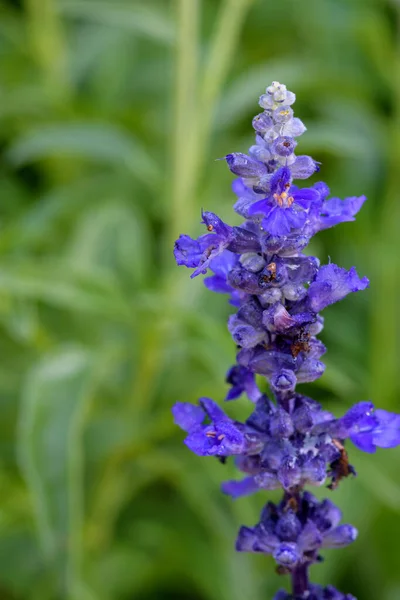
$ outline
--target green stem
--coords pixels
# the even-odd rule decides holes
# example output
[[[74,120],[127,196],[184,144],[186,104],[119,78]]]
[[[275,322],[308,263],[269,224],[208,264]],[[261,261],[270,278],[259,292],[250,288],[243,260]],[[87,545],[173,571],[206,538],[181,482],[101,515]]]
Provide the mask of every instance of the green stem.
[[[388,167],[387,187],[381,212],[381,218],[377,236],[374,242],[375,271],[372,283],[373,296],[372,304],[371,339],[372,358],[370,367],[371,379],[370,383],[371,397],[377,401],[384,395],[385,408],[395,407],[397,400],[396,396],[398,376],[399,328],[398,303],[398,296],[400,292],[400,270],[398,266],[398,257],[395,250],[398,244],[398,225],[400,218],[400,205],[398,199],[398,174],[400,170],[400,12],[399,10],[398,27],[398,34],[393,61],[390,71],[390,81],[392,82],[393,112],[387,128]]]
[[[135,370],[135,377],[131,393],[132,405],[137,420],[150,402],[157,376],[162,366],[174,324],[171,319],[183,287],[190,284],[187,273],[170,270],[173,242],[179,234],[191,228],[196,204],[197,187],[211,133],[214,112],[233,57],[247,10],[253,0],[225,0],[218,17],[203,75],[198,84],[198,39],[199,5],[198,0],[177,0],[178,17],[177,65],[175,104],[175,121],[173,135],[173,162],[169,220],[164,250],[165,260],[160,294],[164,300],[165,312],[148,327],[143,327],[140,361]],[[124,500],[115,498],[116,503]]]
[[[167,206],[170,206],[169,219],[163,249],[163,269],[160,293],[169,307],[178,292],[169,275],[169,267],[172,261],[172,247],[178,233],[186,229],[186,224],[191,218],[194,193],[191,176],[196,143],[196,128],[191,126],[196,117],[196,100],[199,6],[198,0],[176,0],[178,29],[176,64],[176,83],[172,154],[172,169],[171,196],[167,201]],[[131,395],[136,414],[140,413],[147,405],[153,391],[157,372],[162,362],[165,349],[165,337],[166,319],[164,314],[160,314],[148,327],[143,327],[139,333],[142,338],[140,362],[135,370],[135,378]]]
[[[197,187],[211,133],[213,115],[234,54],[246,13],[252,0],[225,0],[218,17],[203,75],[197,86],[197,59],[199,8],[197,0],[178,0],[177,84],[173,154],[174,154],[171,206],[170,218],[164,254],[167,262],[164,273],[164,296],[167,307],[166,312],[170,313],[187,282],[186,274],[171,273],[167,265],[171,263],[172,243],[177,236],[188,228],[193,220]],[[154,385],[156,372],[162,362],[172,325],[161,315],[146,334],[132,392],[132,402],[136,409],[146,407]],[[199,90],[197,101],[195,93]]]
[[[68,488],[68,517],[69,521],[67,547],[67,559],[66,578],[68,598],[74,600],[78,597],[78,593],[82,583],[83,543],[84,517],[84,463],[83,436],[89,401],[88,395],[74,415],[68,435],[68,458],[67,466]]]
[[[173,172],[170,223],[170,229],[167,242],[171,246],[178,232],[183,231],[190,218],[194,192],[191,181],[191,170],[193,163],[193,156],[196,151],[196,130],[195,123],[198,112],[196,104],[196,93],[198,58],[199,0],[177,0],[178,6],[178,26],[175,110],[173,137]]]
[[[178,43],[177,80],[178,91],[176,104],[174,181],[172,199],[171,227],[167,242],[172,244],[174,239],[193,222],[199,180],[203,171],[204,163],[212,131],[213,119],[218,101],[236,50],[241,28],[252,0],[225,0],[218,16],[200,83],[196,87],[197,61],[197,27],[195,21],[198,15],[197,0],[180,0],[180,31]]]
[[[65,43],[62,23],[57,11],[57,0],[25,0],[27,18],[26,19],[32,57],[38,71],[38,76],[42,81],[41,87],[45,92],[50,103],[53,118],[63,118],[70,113],[71,101],[73,97],[73,90],[68,72],[67,48]],[[43,161],[43,169],[49,181],[55,185],[62,184],[71,180],[80,172],[79,160],[71,157],[67,158],[51,157]]]
[[[66,49],[61,24],[56,11],[56,4],[54,0],[25,0],[26,11],[28,18],[27,20],[33,56],[44,78],[46,84],[46,88],[49,92],[53,100],[59,100],[65,103],[65,98],[70,95],[70,88],[67,73]]]
[[[197,149],[197,155],[196,174],[201,175],[209,141],[211,136],[214,114],[224,84],[235,54],[241,29],[248,11],[253,0],[226,0],[222,6],[216,24],[200,88],[200,99],[201,115]]]

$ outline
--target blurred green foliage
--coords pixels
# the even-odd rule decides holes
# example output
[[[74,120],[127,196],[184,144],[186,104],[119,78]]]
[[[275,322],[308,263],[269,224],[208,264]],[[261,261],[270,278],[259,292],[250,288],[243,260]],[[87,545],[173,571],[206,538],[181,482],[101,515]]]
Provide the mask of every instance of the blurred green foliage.
[[[266,600],[286,582],[275,574],[269,558],[237,555],[232,547],[239,524],[254,524],[265,496],[231,501],[220,494],[219,483],[234,474],[234,467],[191,455],[182,444],[182,434],[173,424],[169,408],[177,400],[195,401],[200,394],[222,400],[225,393],[224,373],[234,360],[234,348],[226,329],[227,301],[206,291],[199,278],[190,282],[188,270],[174,266],[171,243],[181,231],[199,235],[201,206],[231,218],[231,173],[216,159],[231,151],[245,151],[252,142],[251,117],[257,113],[257,98],[272,79],[280,80],[297,93],[296,114],[305,120],[309,131],[301,140],[301,149],[322,162],[322,176],[337,196],[367,194],[369,200],[356,222],[319,235],[311,248],[324,261],[332,260],[371,277],[371,289],[326,311],[326,328],[321,336],[329,349],[326,375],[307,391],[339,415],[353,402],[370,397],[383,408],[399,411],[399,274],[400,72],[400,3],[394,0],[2,0],[0,7],[0,344],[2,360],[0,367],[0,600]],[[334,495],[346,518],[360,528],[359,541],[347,550],[326,552],[327,562],[313,570],[314,581],[332,583],[364,600],[397,600],[400,596],[397,542],[400,536],[399,449],[365,456],[352,449],[351,456],[360,477],[344,483]],[[228,409],[243,417],[249,408],[244,398]]]

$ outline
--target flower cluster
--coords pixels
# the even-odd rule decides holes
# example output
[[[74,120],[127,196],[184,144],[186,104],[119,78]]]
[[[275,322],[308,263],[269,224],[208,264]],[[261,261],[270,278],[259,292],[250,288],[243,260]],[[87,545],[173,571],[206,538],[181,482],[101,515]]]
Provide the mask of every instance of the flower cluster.
[[[329,477],[329,488],[334,489],[342,478],[354,473],[344,445],[347,438],[363,451],[374,452],[377,447],[389,448],[400,444],[400,415],[374,409],[372,402],[359,402],[338,419],[319,404],[296,391],[296,383],[311,382],[322,376],[325,368],[321,358],[327,349],[317,337],[324,326],[320,311],[351,293],[363,290],[369,286],[368,279],[359,277],[354,267],[348,270],[331,263],[322,266],[317,258],[303,253],[311,238],[320,231],[346,221],[352,221],[364,202],[366,197],[330,198],[327,184],[320,182],[303,189],[292,183],[298,179],[306,179],[319,170],[319,165],[309,156],[296,155],[297,139],[307,128],[293,113],[294,94],[281,84],[274,81],[260,98],[259,104],[265,110],[253,119],[255,142],[247,154],[233,153],[226,156],[227,166],[237,176],[232,189],[238,197],[233,209],[245,219],[240,226],[229,226],[214,213],[202,212],[202,220],[207,232],[196,239],[183,235],[176,241],[174,253],[177,263],[193,269],[192,277],[211,272],[204,280],[206,287],[215,292],[229,294],[230,303],[238,310],[229,318],[228,328],[238,349],[235,365],[228,371],[226,380],[230,387],[226,400],[233,400],[245,392],[255,409],[245,423],[234,421],[210,398],[201,398],[198,406],[178,402],[173,409],[175,422],[188,433],[184,443],[195,453],[203,456],[234,457],[237,468],[246,475],[242,480],[225,482],[222,491],[235,498],[261,490],[283,489],[284,497],[280,505],[267,504],[257,525],[253,528],[241,527],[237,541],[237,551],[271,553],[281,571],[292,575],[292,595],[280,591],[274,600],[352,600],[352,596],[342,594],[330,586],[323,589],[308,582],[308,566],[320,560],[320,548],[341,547],[352,542],[358,532],[349,525],[338,525],[341,513],[329,500],[320,503],[302,488],[307,485],[321,486]],[[274,402],[261,392],[256,382],[255,373],[266,377],[274,397]]]
[[[350,525],[339,525],[341,518],[341,512],[331,501],[325,500],[319,503],[316,498],[305,491],[299,504],[291,499],[284,498],[278,507],[269,502],[262,512],[259,523],[254,528],[242,527],[239,532],[236,544],[236,549],[241,552],[258,552],[272,554],[279,566],[285,569],[292,569],[316,562],[321,560],[318,549],[325,548],[339,548],[344,547],[354,541],[357,536],[357,530]]]
[[[269,490],[282,488],[289,493],[308,484],[319,486],[325,482],[327,476],[331,477],[330,487],[334,488],[341,479],[351,473],[355,474],[353,467],[348,462],[343,442],[348,437],[359,449],[373,453],[377,447],[391,447],[400,443],[400,416],[380,410],[375,410],[371,402],[361,402],[352,407],[344,416],[338,419],[310,398],[294,393],[285,407],[278,401],[277,406],[264,395],[259,394],[254,411],[244,424],[231,420],[213,400],[206,398],[200,399],[200,406],[178,402],[173,408],[175,422],[188,433],[185,443],[195,453],[203,456],[236,457],[236,467],[248,476],[239,481],[230,481],[223,484],[223,491],[234,498],[250,494],[261,489]],[[251,374],[248,370],[246,375],[250,380]]]

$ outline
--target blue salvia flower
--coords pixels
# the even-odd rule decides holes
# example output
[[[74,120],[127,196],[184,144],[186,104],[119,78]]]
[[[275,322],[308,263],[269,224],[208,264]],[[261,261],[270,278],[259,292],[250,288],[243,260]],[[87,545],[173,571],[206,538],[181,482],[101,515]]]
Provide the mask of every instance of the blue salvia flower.
[[[296,154],[298,137],[306,131],[305,125],[292,114],[295,95],[278,82],[272,82],[258,102],[264,110],[252,120],[256,138],[248,154],[232,153],[226,156],[227,166],[237,176],[232,185],[237,198],[234,209],[244,220],[240,226],[229,226],[214,213],[202,212],[202,221],[207,231],[196,240],[184,234],[176,241],[174,253],[177,263],[193,269],[192,277],[209,273],[204,282],[209,290],[229,294],[230,303],[238,309],[229,317],[228,328],[238,349],[237,362],[227,373],[226,380],[230,387],[225,400],[234,400],[244,392],[253,404],[253,411],[245,423],[234,421],[210,398],[201,398],[198,406],[182,402],[173,407],[175,422],[188,433],[184,443],[195,453],[202,456],[232,457],[243,478],[222,484],[223,492],[235,498],[262,490],[283,489],[283,499],[278,506],[268,502],[257,525],[240,529],[236,544],[237,551],[270,553],[277,563],[278,572],[291,574],[292,592],[279,591],[274,600],[356,600],[349,594],[343,594],[331,586],[323,588],[309,583],[308,570],[310,565],[321,560],[320,549],[340,548],[354,542],[357,530],[349,524],[340,525],[341,513],[330,500],[319,501],[303,488],[308,485],[322,486],[328,479],[328,487],[334,490],[343,478],[355,473],[344,445],[347,439],[364,452],[374,452],[377,447],[388,448],[400,445],[400,415],[377,409],[368,401],[358,402],[339,419],[312,399],[296,392],[296,383],[311,382],[322,376],[325,367],[321,359],[327,349],[317,337],[324,326],[320,311],[351,293],[366,289],[369,284],[367,277],[359,277],[353,266],[349,271],[332,263],[321,265],[319,259],[302,253],[313,235],[325,229],[353,219],[363,204],[366,197],[329,198],[329,188],[323,181],[306,188],[293,184],[295,180],[306,179],[319,170],[319,164],[310,157]],[[273,402],[256,385],[255,374],[265,376],[274,395]]]

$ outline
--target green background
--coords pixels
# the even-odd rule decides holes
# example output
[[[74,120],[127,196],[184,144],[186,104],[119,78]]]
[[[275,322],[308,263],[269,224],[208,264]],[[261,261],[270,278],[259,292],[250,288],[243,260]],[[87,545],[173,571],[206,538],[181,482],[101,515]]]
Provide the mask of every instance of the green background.
[[[253,139],[251,119],[259,111],[256,100],[272,80],[281,81],[297,94],[296,113],[309,127],[298,148],[322,162],[321,176],[338,196],[367,194],[368,200],[356,221],[317,235],[309,249],[325,262],[331,260],[371,278],[371,288],[325,311],[326,327],[321,337],[328,347],[326,374],[314,385],[301,387],[339,416],[355,401],[370,398],[382,408],[399,412],[399,276],[400,68],[400,2],[380,0],[2,0],[0,10],[0,600],[266,600],[288,582],[276,575],[270,557],[234,554],[234,541],[239,524],[254,525],[266,496],[262,494],[234,502],[219,493],[220,482],[236,475],[232,466],[193,456],[182,443],[183,434],[172,422],[170,408],[176,400],[193,402],[202,394],[221,402],[226,392],[224,373],[234,360],[235,349],[225,326],[230,309],[225,297],[212,294],[173,262],[172,242],[181,231],[199,236],[201,206],[232,222],[231,174],[219,158],[232,151],[246,151]],[[334,495],[348,520],[361,530],[357,542],[347,549],[326,551],[326,562],[312,569],[313,580],[333,584],[363,600],[399,600],[400,448],[365,456],[351,447],[351,459],[360,477],[344,481]],[[244,398],[228,406],[229,414],[246,417],[250,407]],[[323,487],[318,495],[334,496]]]

